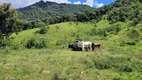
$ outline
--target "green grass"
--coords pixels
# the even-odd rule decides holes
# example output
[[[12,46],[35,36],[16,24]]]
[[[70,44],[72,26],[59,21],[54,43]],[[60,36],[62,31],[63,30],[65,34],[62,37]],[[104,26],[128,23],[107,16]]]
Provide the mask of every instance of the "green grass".
[[[133,53],[133,55],[127,54],[127,50],[120,48],[120,49],[122,53],[118,53],[114,50],[109,50],[105,49],[93,51],[85,52],[86,51],[80,52],[78,52],[72,51],[68,49],[28,49],[17,51],[11,51],[10,53],[6,54],[2,53],[0,54],[1,58],[0,59],[1,63],[0,64],[1,69],[0,70],[1,79],[5,79],[11,77],[15,79],[33,80],[38,79],[36,80],[54,79],[58,78],[59,79],[67,79],[67,80],[71,79],[75,79],[92,80],[96,79],[98,80],[102,80],[106,79],[107,80],[117,79],[119,78],[123,80],[127,79],[131,79],[131,80],[135,79],[140,80],[142,79],[141,73],[142,65],[141,67],[142,62],[142,58],[137,57],[139,56],[133,56],[138,54],[137,53]],[[132,72],[127,71],[128,68],[132,69]],[[141,53],[138,55],[142,55]]]
[[[4,48],[1,48],[0,53],[0,80],[10,79],[14,78],[16,80],[59,80],[113,80],[141,80],[142,78],[141,73],[142,75],[142,41],[141,24],[135,25],[137,26],[132,28],[136,29],[140,34],[140,36],[138,40],[139,41],[135,41],[136,45],[127,45],[127,40],[131,40],[126,35],[127,31],[133,27],[129,26],[130,22],[131,21],[126,21],[126,23],[119,22],[114,24],[109,24],[109,22],[105,20],[103,20],[96,24],[92,22],[83,22],[85,23],[77,22],[68,22],[51,25],[48,26],[50,27],[47,32],[48,33],[43,34],[35,33],[39,30],[39,28],[22,31],[17,35],[16,34],[12,34],[11,38],[8,42],[9,44],[10,45]],[[94,42],[98,42],[102,44],[101,46],[101,50],[89,51],[72,51],[67,47],[69,43],[73,43],[73,42],[78,39],[83,40],[88,40]],[[112,31],[108,32],[107,31],[107,36],[98,35],[94,34],[90,34],[91,30],[93,30],[94,29],[98,31],[101,30],[112,29]],[[117,32],[113,31],[113,27],[119,27],[120,31],[116,33]],[[41,49],[35,49],[39,47],[39,46],[44,46]],[[27,50],[27,45],[31,45],[32,46],[28,49]],[[46,47],[44,45],[45,43]]]
[[[85,23],[77,22],[67,22],[51,25],[49,25],[50,28],[48,30],[46,34],[42,34],[36,33],[39,29],[39,28],[28,30],[23,31],[21,32],[17,35],[13,34],[11,37],[13,38],[10,43],[11,45],[12,46],[16,48],[25,48],[25,47],[29,41],[29,40],[34,39],[37,41],[35,42],[41,42],[41,40],[45,41],[47,43],[44,43],[49,45],[46,47],[55,48],[62,48],[66,47],[69,43],[73,43],[76,40],[83,40],[95,42],[106,42],[104,43],[110,42],[114,42],[114,41],[119,44],[123,42],[124,41],[126,42],[130,40],[128,36],[126,35],[132,27],[130,25],[131,21],[126,21],[125,23],[121,22],[118,22],[114,24],[110,24],[107,20],[102,20],[96,24],[92,22],[83,22]],[[140,34],[140,38],[142,38],[142,34],[140,26],[142,24],[139,24],[135,26],[137,27],[133,27],[133,29],[136,29]],[[118,27],[120,30],[117,32],[115,31],[115,27]],[[107,36],[104,37],[103,34],[104,36],[103,32],[105,32]],[[139,44],[141,40],[140,39],[138,44]],[[98,35],[94,34],[97,33]]]
[[[39,30],[39,28],[23,31],[21,32],[17,35],[13,34],[11,37],[15,38],[11,40],[12,43],[11,44],[12,46],[17,48],[21,48],[25,47],[27,42],[31,39],[44,39],[51,48],[54,48],[56,46],[62,47],[67,46],[68,43],[77,40],[77,38],[80,39],[85,40],[89,40],[88,36],[89,37],[90,36],[85,35],[88,34],[86,33],[90,31],[94,24],[89,22],[84,23],[76,22],[78,23],[70,22],[65,22],[67,23],[62,23],[49,26],[50,27],[46,34],[42,35],[44,34],[39,34],[35,32]],[[85,36],[87,37],[84,37]]]

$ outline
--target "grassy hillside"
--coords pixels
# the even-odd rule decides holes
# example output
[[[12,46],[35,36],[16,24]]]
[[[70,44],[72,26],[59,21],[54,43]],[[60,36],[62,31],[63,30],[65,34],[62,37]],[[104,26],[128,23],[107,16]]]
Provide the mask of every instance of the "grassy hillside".
[[[37,39],[42,40],[44,40],[48,43],[45,43],[49,45],[46,47],[55,47],[55,48],[63,46],[65,47],[70,43],[68,42],[73,42],[75,40],[80,39],[85,40],[83,39],[88,40],[90,39],[88,37],[90,36],[87,36],[87,32],[89,32],[93,26],[93,24],[88,22],[84,23],[76,22],[78,23],[70,22],[65,22],[67,23],[62,23],[48,26],[50,27],[47,32],[46,34],[42,34],[36,33],[39,29],[40,30],[39,28],[35,29],[28,30],[20,32],[18,35],[13,34],[11,37],[15,39],[12,40],[12,46],[15,46],[16,47],[17,45],[18,49],[20,45],[21,46],[25,47],[27,42],[32,39],[39,40]],[[87,37],[84,37],[85,36]]]
[[[118,22],[114,24],[110,24],[107,20],[102,20],[96,24],[92,22],[83,22],[85,23],[77,22],[67,22],[46,26],[50,28],[48,28],[46,33],[44,34],[40,34],[37,32],[41,29],[40,28],[25,30],[26,31],[22,31],[17,35],[13,34],[11,37],[11,46],[13,46],[15,48],[22,48],[26,47],[29,43],[30,41],[34,43],[37,45],[37,46],[42,44],[39,43],[43,43],[42,45],[46,45],[47,48],[66,48],[69,43],[73,43],[76,40],[88,40],[94,42],[103,42],[107,43],[108,42],[117,43],[118,46],[123,46],[127,45],[131,46],[131,45],[135,46],[141,43],[142,33],[141,28],[141,24],[139,24],[134,27],[130,27],[131,21],[126,21],[125,23],[121,22]],[[34,44],[30,46],[32,47],[36,47],[35,46]]]
[[[102,20],[96,24],[92,21],[93,22],[83,22],[85,23],[77,22],[68,22],[51,25],[47,26],[47,32],[44,34],[39,34],[40,28],[26,30],[21,32],[17,35],[13,34],[8,42],[10,47],[6,47],[2,50],[0,50],[0,68],[1,66],[0,73],[0,79],[20,79],[31,80],[38,79],[43,80],[47,79],[51,80],[64,79],[70,80],[74,79],[89,80],[128,80],[126,79],[132,80],[136,79],[137,80],[141,80],[142,78],[141,74],[142,68],[142,37],[141,24],[139,24],[134,27],[130,27],[129,25],[132,21],[128,21],[124,23],[118,22],[112,25],[106,20]],[[78,52],[72,51],[67,47],[69,43],[73,43],[76,40],[88,40],[94,42],[100,42],[102,45],[101,50],[96,49],[95,51],[83,51]],[[138,38],[134,36],[133,40],[127,33],[131,34],[131,29],[136,31],[140,34]]]
[[[36,80],[34,79],[41,80],[46,80],[44,79],[52,80],[63,79],[72,80],[74,79],[89,80],[132,80],[136,79],[137,80],[141,80],[142,78],[141,74],[142,68],[142,53],[136,50],[132,50],[129,48],[123,48],[114,46],[108,48],[110,49],[104,48],[100,50],[96,50],[92,52],[76,52],[72,51],[69,49],[42,49],[27,49],[15,51],[8,50],[3,51],[0,55],[0,68],[1,66],[0,73],[0,78],[1,80],[6,79],[13,79]]]
[[[5,41],[7,45],[0,48],[0,80],[22,79],[23,80],[55,80],[141,80],[142,78],[141,73],[142,75],[142,39],[141,6],[141,0],[119,0],[109,6],[105,6],[101,8],[97,9],[92,13],[87,11],[83,13],[78,13],[76,16],[77,21],[73,22],[65,22],[51,25],[47,25],[42,23],[37,20],[38,23],[35,22],[39,28],[32,29],[26,28],[27,29],[22,31],[17,34],[14,33]],[[72,51],[68,47],[68,43],[72,43],[77,40],[89,41],[97,43],[101,43],[101,50],[96,49],[93,51]],[[32,26],[32,28],[36,27],[32,23],[25,26],[21,24],[21,26],[27,27]],[[41,3],[36,3],[37,5],[34,4],[35,6],[43,4],[43,2],[39,2]],[[42,13],[42,9],[38,14],[38,16],[41,11]],[[124,10],[130,10],[127,12]],[[27,13],[31,13],[28,10]],[[87,21],[91,19],[93,21]],[[84,22],[77,22],[82,21]],[[118,12],[115,11],[118,10]],[[66,4],[61,4],[64,5]],[[33,8],[35,7],[30,7]],[[33,16],[35,15],[30,15]],[[24,18],[27,19],[29,18]]]

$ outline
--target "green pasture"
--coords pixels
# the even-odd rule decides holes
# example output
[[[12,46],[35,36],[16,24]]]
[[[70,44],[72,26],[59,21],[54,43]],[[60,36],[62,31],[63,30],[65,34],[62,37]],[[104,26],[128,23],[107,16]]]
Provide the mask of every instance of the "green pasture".
[[[141,74],[142,68],[142,54],[140,51],[134,50],[130,50],[130,48],[111,47],[110,49],[104,49],[92,51],[72,51],[69,49],[28,49],[16,51],[14,50],[9,50],[11,49],[1,51],[0,58],[0,68],[1,66],[0,73],[0,79],[3,80],[11,79],[12,78],[16,80],[22,79],[23,80],[81,80],[120,80],[141,80],[142,78]]]
[[[111,24],[105,20],[103,20],[96,24],[92,22],[83,22],[85,23],[77,22],[68,22],[51,25],[46,26],[48,31],[44,34],[37,33],[41,29],[39,28],[22,31],[17,34],[12,34],[7,42],[9,45],[5,47],[0,49],[0,80],[12,80],[10,79],[19,80],[141,80],[142,78],[142,39],[141,24],[139,24],[134,27],[129,26],[130,21],[123,23],[119,22],[114,24]],[[93,51],[71,51],[71,49],[68,49],[68,44],[73,42],[76,40],[83,40],[87,41],[88,40],[97,43],[101,43],[101,50],[96,49]],[[128,32],[133,38],[133,34],[130,34],[131,29],[135,29],[139,34],[135,34],[139,36],[133,39],[127,35]]]

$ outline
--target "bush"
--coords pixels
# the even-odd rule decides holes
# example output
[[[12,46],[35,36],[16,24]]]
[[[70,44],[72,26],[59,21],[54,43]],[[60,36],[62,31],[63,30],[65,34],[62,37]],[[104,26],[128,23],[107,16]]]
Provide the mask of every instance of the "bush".
[[[36,33],[43,34],[45,34],[48,30],[49,27],[41,27],[40,30],[36,31]]]
[[[124,80],[120,77],[116,77],[114,78],[112,79],[114,80]]]
[[[95,63],[96,68],[101,69],[107,69],[112,67],[112,63],[109,59],[103,58],[98,58],[92,61]]]
[[[120,44],[120,46],[125,46],[125,41],[122,41]]]
[[[121,65],[119,70],[123,72],[132,72],[133,70],[131,66],[127,65]]]
[[[106,28],[105,30],[108,32],[112,34],[116,34],[120,32],[121,30],[120,26],[119,25],[118,23],[117,25],[113,25]]]
[[[136,42],[134,41],[129,41],[125,43],[128,45],[136,45]]]
[[[137,30],[133,29],[131,29],[127,32],[127,36],[131,39],[135,40],[139,39],[140,35],[140,34]]]
[[[46,48],[47,47],[46,42],[45,40],[36,40],[35,42],[35,46],[34,44],[35,48],[40,48],[38,49],[42,48]]]
[[[134,17],[132,24],[131,22],[131,26],[136,26],[139,22],[139,20],[135,18]]]
[[[34,40],[33,38],[29,40],[26,45],[26,48],[32,48],[34,45],[35,38]]]
[[[54,73],[52,77],[52,80],[60,80],[59,75],[56,73]]]
[[[97,35],[105,37],[109,35],[108,34],[106,30],[104,29],[98,29],[98,30],[94,28],[95,29],[92,29],[89,33],[89,35],[93,36],[91,35]]]
[[[6,41],[0,39],[0,47],[5,47],[6,45]]]
[[[11,53],[12,49],[9,47],[7,46],[3,48],[3,50],[5,54],[10,53]]]
[[[46,48],[47,47],[47,43],[46,43],[45,39],[36,39],[32,38],[27,42],[26,47],[27,48],[32,48],[32,47],[40,49],[41,48]]]
[[[136,44],[137,39],[136,41],[132,40],[127,40],[129,41],[122,41],[120,44],[120,46],[130,45],[135,46]]]

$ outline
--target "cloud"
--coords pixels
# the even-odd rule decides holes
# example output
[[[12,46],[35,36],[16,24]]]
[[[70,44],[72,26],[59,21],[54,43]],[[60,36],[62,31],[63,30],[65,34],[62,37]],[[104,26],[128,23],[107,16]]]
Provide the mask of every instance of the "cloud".
[[[105,5],[102,3],[98,3],[100,2],[96,1],[95,0],[94,5],[96,8],[100,8],[101,7]]]
[[[84,3],[82,4],[87,5],[89,6],[92,7],[94,6],[94,0],[88,0]]]
[[[0,0],[0,4],[4,3],[4,2],[8,3],[12,3],[12,7],[15,8],[20,8],[25,7],[29,5],[36,3],[34,2],[38,2],[41,0]],[[91,7],[95,7],[98,8],[103,6],[105,4],[101,3],[100,3],[96,0],[86,0],[86,2],[82,3],[81,2],[80,0],[77,0],[79,1],[72,3],[75,4],[81,4],[87,5]],[[70,0],[42,0],[44,1],[48,1],[60,3],[66,3],[71,4]]]
[[[1,4],[7,2],[4,0],[0,0],[0,6]]]
[[[81,2],[79,1],[75,2],[73,3],[75,4],[81,4]]]
[[[43,1],[48,1],[60,3],[72,3],[68,0],[45,0]]]
[[[104,5],[105,4],[101,3],[97,5],[97,8],[104,6]]]
[[[12,3],[12,7],[17,8],[24,7],[35,3],[36,2],[40,1],[41,0],[0,0],[0,4],[5,3]],[[48,1],[60,3],[66,3],[70,4],[72,3],[68,0],[42,0],[44,1]]]
[[[16,8],[23,7],[27,6],[36,2],[36,1],[40,1],[38,0],[4,0],[7,2],[12,4],[12,7]]]
[[[104,4],[102,3],[100,3],[96,0],[88,0],[84,3],[82,4],[87,5],[91,7],[95,7],[98,8],[104,6]]]

